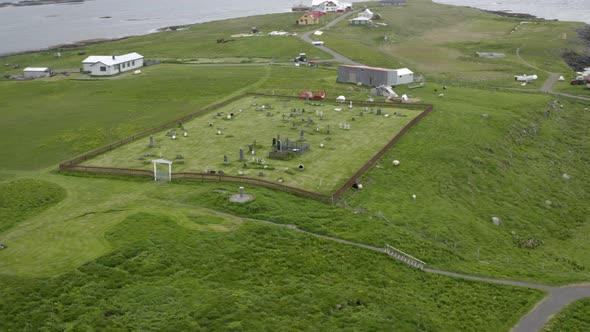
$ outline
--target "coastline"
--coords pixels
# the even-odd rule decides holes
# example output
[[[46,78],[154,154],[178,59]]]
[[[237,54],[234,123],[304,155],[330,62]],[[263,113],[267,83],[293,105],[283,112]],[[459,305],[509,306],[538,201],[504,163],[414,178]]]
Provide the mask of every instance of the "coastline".
[[[47,52],[65,50],[74,50],[92,45],[115,41],[119,41],[133,37],[142,36],[167,31],[175,31],[183,29],[196,24],[205,23],[203,22],[195,22],[195,23],[164,26],[150,30],[145,33],[125,35],[126,36],[111,38],[98,38],[82,40],[66,43],[53,45],[43,48],[39,48],[13,52],[4,53],[0,53],[0,59],[12,56],[42,52]],[[560,21],[557,19],[549,19],[543,18],[527,13],[512,12],[508,10],[491,10],[469,6],[456,5],[433,1],[435,3],[453,6],[464,7],[504,17],[525,19],[529,20],[550,21]],[[0,8],[8,6],[20,7],[29,6],[35,6],[55,4],[81,4],[87,0],[41,0],[37,1],[27,0],[23,0],[15,3],[0,3]],[[588,38],[583,38],[590,48],[590,37]],[[586,30],[590,30],[590,24],[586,23]],[[99,17],[102,18],[111,18],[109,17]]]
[[[126,36],[117,38],[102,38],[78,41],[70,43],[55,45],[44,48],[23,51],[0,54],[0,59],[13,56],[36,53],[43,52],[58,51],[65,50],[73,50],[91,45],[99,44],[113,41],[117,41],[126,39],[140,35],[130,35]]]
[[[31,0],[22,0],[22,1],[11,3],[13,2],[8,2],[0,3],[0,8],[7,7],[17,7],[36,6],[56,4],[76,4],[85,2],[87,0],[39,0],[35,1]]]

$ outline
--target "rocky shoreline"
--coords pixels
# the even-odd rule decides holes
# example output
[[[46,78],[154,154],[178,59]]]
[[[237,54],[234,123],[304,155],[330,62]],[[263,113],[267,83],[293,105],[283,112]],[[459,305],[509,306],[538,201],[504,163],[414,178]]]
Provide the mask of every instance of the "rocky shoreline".
[[[15,3],[9,2],[0,3],[0,8],[12,6],[13,7],[36,6],[40,5],[57,4],[69,4],[82,3],[86,1],[87,0],[23,0]]]
[[[473,8],[487,13],[494,14],[499,16],[513,18],[517,18],[531,20],[542,20],[551,21],[551,20],[546,19],[537,17],[537,16],[525,13],[518,13],[506,11],[498,11],[475,8]],[[557,19],[553,19],[552,21],[557,21]]]

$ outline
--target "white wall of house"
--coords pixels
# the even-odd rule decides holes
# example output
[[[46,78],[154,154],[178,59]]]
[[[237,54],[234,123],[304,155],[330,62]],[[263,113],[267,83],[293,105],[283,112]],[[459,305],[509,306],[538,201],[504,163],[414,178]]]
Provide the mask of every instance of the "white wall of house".
[[[142,67],[143,65],[143,58],[139,58],[141,59],[132,60],[124,62],[120,64],[120,71],[123,72],[136,69]]]
[[[364,17],[359,17],[349,20],[349,23],[353,25],[368,25],[372,24],[372,20],[368,19]]]
[[[96,63],[90,66],[90,69],[91,75],[96,76],[106,76],[113,75],[119,73],[119,71],[117,67],[119,65],[112,65],[110,66],[99,62]]]

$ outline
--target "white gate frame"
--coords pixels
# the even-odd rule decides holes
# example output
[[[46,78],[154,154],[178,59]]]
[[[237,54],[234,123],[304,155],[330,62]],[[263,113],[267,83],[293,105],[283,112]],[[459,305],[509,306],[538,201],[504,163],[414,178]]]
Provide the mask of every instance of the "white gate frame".
[[[155,159],[157,160],[152,160],[154,167],[154,181],[157,181],[157,164],[167,164],[168,166],[168,174],[169,176],[168,181],[171,181],[171,177],[172,171],[171,173],[172,164],[173,162],[169,160],[163,159]]]

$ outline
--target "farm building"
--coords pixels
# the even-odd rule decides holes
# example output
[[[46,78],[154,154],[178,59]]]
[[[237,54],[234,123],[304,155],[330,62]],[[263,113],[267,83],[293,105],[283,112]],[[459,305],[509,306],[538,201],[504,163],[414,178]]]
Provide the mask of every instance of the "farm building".
[[[144,58],[141,54],[135,53],[124,54],[126,55],[98,56],[90,56],[82,61],[83,67],[83,72],[87,72],[97,76],[108,76],[142,67]]]
[[[372,24],[372,20],[368,18],[364,17],[356,17],[356,18],[349,20],[349,24],[352,25],[370,25]]]
[[[363,17],[368,19],[372,19],[374,15],[374,14],[371,10],[367,8],[362,12],[358,14],[358,17]]]
[[[305,12],[296,22],[297,25],[312,25],[319,24],[320,20],[319,19],[320,17],[319,12]]]
[[[413,72],[407,68],[395,69],[389,69],[374,67],[362,66],[342,65],[338,67],[338,75],[337,82],[361,84],[367,86],[376,86],[387,85],[396,86],[398,85],[412,83],[414,80]]]
[[[330,0],[328,1],[313,1],[312,8],[314,11],[318,11],[327,13],[334,12],[343,12],[347,10],[352,8],[352,5],[348,3],[343,3],[339,1],[335,0]]]
[[[50,68],[42,67],[28,67],[23,70],[24,76],[24,78],[38,78],[47,77],[51,76],[51,70]]]

